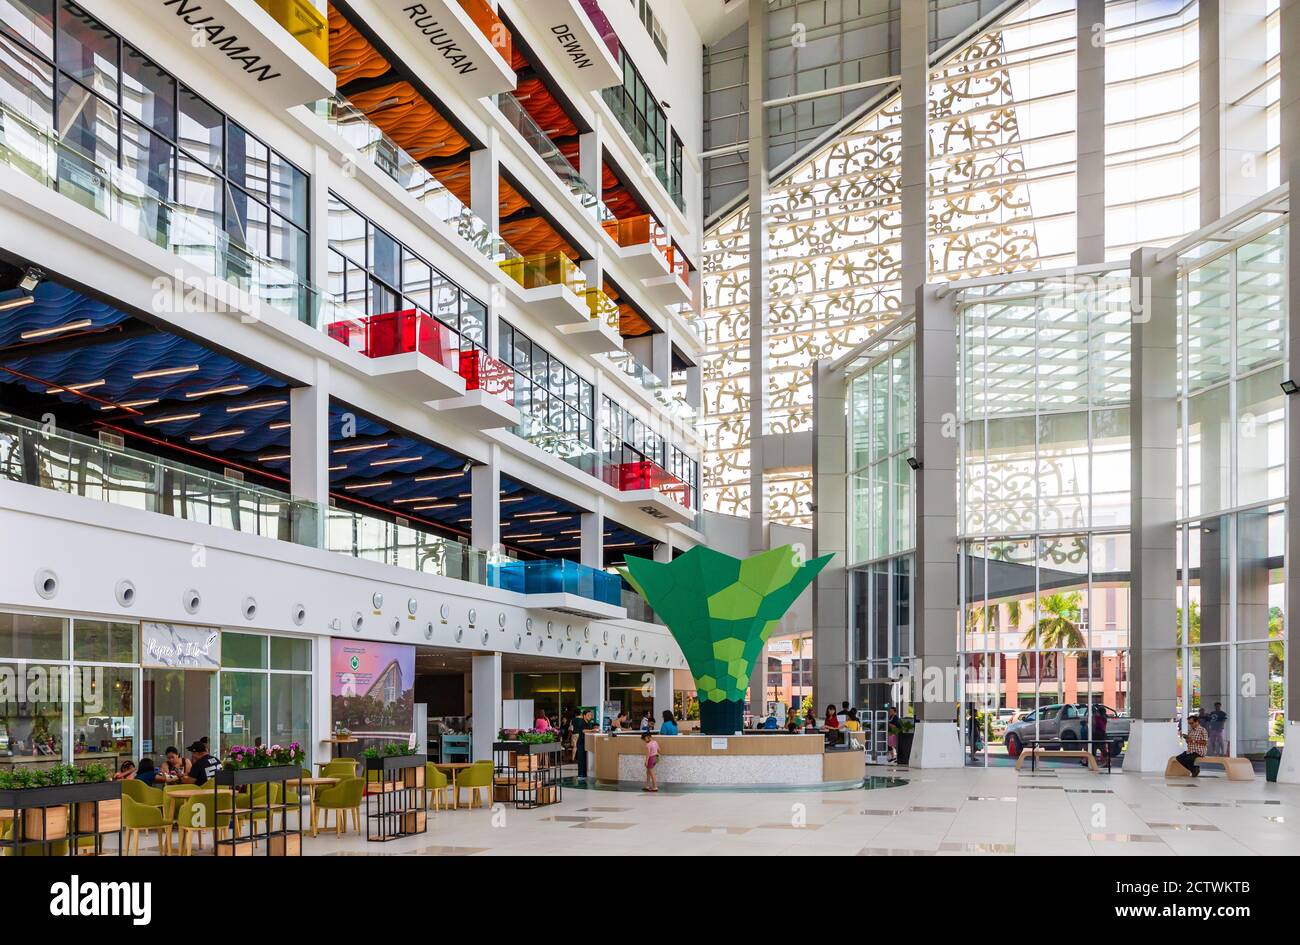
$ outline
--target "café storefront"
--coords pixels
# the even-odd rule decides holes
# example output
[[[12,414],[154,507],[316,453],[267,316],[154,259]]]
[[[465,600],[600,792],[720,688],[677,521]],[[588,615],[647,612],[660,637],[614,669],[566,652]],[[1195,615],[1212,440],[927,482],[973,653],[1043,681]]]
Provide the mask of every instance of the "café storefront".
[[[182,749],[207,735],[216,750],[224,751],[234,744],[310,742],[312,640],[200,626],[122,621],[31,613],[0,613],[0,771],[23,765],[102,764],[118,768],[122,761],[151,757],[158,761],[169,746]]]

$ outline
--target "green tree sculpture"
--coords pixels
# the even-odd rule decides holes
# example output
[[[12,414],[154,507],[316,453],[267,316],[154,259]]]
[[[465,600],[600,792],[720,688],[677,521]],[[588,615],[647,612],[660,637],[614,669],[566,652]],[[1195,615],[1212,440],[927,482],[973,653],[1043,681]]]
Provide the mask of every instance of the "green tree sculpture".
[[[752,669],[766,640],[793,603],[830,560],[831,554],[804,563],[792,546],[784,546],[741,560],[703,546],[695,546],[669,563],[628,556],[622,575],[659,615],[681,647],[698,687],[702,734],[730,735],[741,729],[745,695]]]

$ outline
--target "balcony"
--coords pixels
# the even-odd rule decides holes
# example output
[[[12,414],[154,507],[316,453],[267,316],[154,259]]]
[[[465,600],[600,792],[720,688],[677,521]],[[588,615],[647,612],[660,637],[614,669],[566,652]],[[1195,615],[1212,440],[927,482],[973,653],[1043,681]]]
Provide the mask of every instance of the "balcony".
[[[670,255],[672,248],[665,229],[652,214],[644,214],[623,219],[605,221],[602,225],[606,233],[618,248],[617,255],[622,260],[624,268],[635,277],[644,280],[671,274]]]
[[[418,73],[423,72],[475,99],[514,89],[516,80],[510,59],[512,52],[510,34],[486,0],[429,0],[423,3],[398,3],[391,0],[351,0],[349,5],[357,19],[376,31],[384,43],[394,50],[414,49],[419,56],[406,62]]]
[[[322,523],[319,506],[275,490],[256,486],[123,447],[104,444],[77,434],[46,432],[17,417],[0,414],[0,479],[251,535],[316,548],[347,556],[491,587],[496,575],[494,565],[509,558],[390,521],[331,506]]]
[[[328,39],[322,18],[309,0],[226,0],[222,2],[161,4],[154,0],[132,0],[132,5],[144,13],[152,23],[165,30],[190,53],[229,79],[235,88],[266,107],[281,110],[319,100],[335,93],[335,79],[328,67]],[[207,42],[195,44],[195,26],[190,25],[196,14]],[[286,30],[299,41],[286,43]],[[322,43],[326,48],[324,57],[319,53]]]
[[[326,326],[329,336],[371,360],[369,373],[382,388],[404,399],[423,403],[458,396],[464,392],[465,386],[459,374],[459,338],[450,328],[438,322],[428,313],[412,308],[405,310],[338,320]]]
[[[673,386],[657,376],[647,367],[628,352],[615,352],[608,355],[607,362],[684,426],[694,435],[698,435],[696,428],[698,412],[681,393],[673,390]]]
[[[585,92],[596,91],[622,83],[622,75],[617,58],[618,39],[596,0],[526,0],[521,6],[525,14],[546,38],[546,44],[564,64],[567,77],[572,87]]]
[[[458,371],[466,389],[462,395],[436,402],[435,407],[466,429],[483,430],[511,427],[520,421],[520,412],[514,405],[514,372],[510,367],[478,348],[464,348],[459,351]]]
[[[667,255],[670,270],[668,274],[655,276],[644,280],[642,284],[651,300],[661,305],[667,306],[691,303],[693,294],[690,283],[690,269],[685,257],[676,247],[670,245]]]
[[[329,64],[329,45],[328,20],[310,0],[256,0],[257,4],[265,11],[304,47],[315,59],[328,68]]]
[[[554,251],[530,256],[521,256],[511,253],[498,260],[499,267],[508,278],[507,284],[519,300],[531,312],[547,319],[554,325],[579,325],[591,319],[585,295],[587,288],[586,278],[577,265],[561,252]]]
[[[563,559],[545,559],[530,561],[509,561],[491,565],[494,586],[527,595],[527,607],[594,618],[622,619],[627,616],[622,604],[622,581],[617,575]]]
[[[623,350],[623,341],[619,332],[620,322],[620,307],[602,290],[597,288],[588,288],[585,293],[586,302],[591,318],[579,325],[564,326],[559,329],[566,337],[574,348],[586,354],[597,354]]]
[[[504,252],[504,244],[488,225],[417,161],[393,141],[362,112],[345,100],[334,97],[322,103],[325,120],[335,132],[406,192],[432,217],[447,225],[480,256],[490,262],[495,261]]]
[[[612,214],[596,194],[592,192],[586,181],[532,117],[513,93],[504,93],[496,97],[497,108],[507,123],[518,132],[530,149],[534,151],[557,179],[568,189],[587,212],[600,223],[613,218]]]
[[[260,257],[234,242],[226,232],[195,211],[170,202],[115,165],[100,164],[8,106],[0,102],[0,174],[12,172],[66,198],[229,286],[231,290],[209,303],[256,316],[263,304],[308,324],[320,324],[333,304],[328,294],[300,280],[295,273],[277,261]],[[75,227],[84,236],[84,227],[62,214],[50,220],[52,226]],[[9,187],[10,199],[21,199],[21,178]],[[176,272],[176,260],[168,260],[163,271],[170,277]]]
[[[670,473],[658,464],[649,460],[639,459],[633,461],[614,464],[612,468],[622,500],[656,518],[688,523],[694,520],[693,501],[693,490],[685,481]]]

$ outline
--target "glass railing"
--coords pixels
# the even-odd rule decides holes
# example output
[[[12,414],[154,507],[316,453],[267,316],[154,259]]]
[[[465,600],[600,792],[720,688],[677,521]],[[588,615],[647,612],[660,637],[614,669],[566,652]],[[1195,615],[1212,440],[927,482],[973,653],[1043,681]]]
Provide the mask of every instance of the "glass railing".
[[[46,431],[12,415],[0,415],[0,479],[11,481],[242,532],[313,546],[317,544],[318,509],[314,504],[274,491],[118,446],[105,444],[73,433]]]
[[[118,166],[100,164],[4,103],[0,103],[0,162],[167,251],[248,297],[254,305],[263,303],[310,324],[320,324],[320,310],[333,304],[328,295],[298,279],[297,274],[280,262],[263,258],[240,246],[206,214],[196,209],[171,203]],[[232,311],[243,311],[243,300],[232,297],[228,302]],[[220,287],[209,287],[209,294],[220,295]]]
[[[328,325],[326,331],[330,337],[370,358],[381,358],[398,354],[417,352],[455,372],[460,372],[460,336],[428,313],[416,308],[367,316],[343,318]]]
[[[652,140],[647,132],[640,130],[637,116],[626,100],[624,85],[618,85],[603,89],[601,93],[602,98],[615,118],[625,131],[638,153],[644,157],[662,149],[664,143]],[[671,196],[672,189],[668,165],[665,159],[650,160],[646,158],[654,175]]]
[[[562,285],[575,294],[582,297],[588,288],[586,277],[578,266],[564,254],[557,251],[527,256],[515,256],[498,260],[498,264],[504,273],[526,290]]]
[[[563,559],[544,559],[528,561],[512,561],[491,565],[497,581],[494,586],[524,594],[567,593],[615,606],[622,606],[622,581],[618,575]]]
[[[484,0],[459,0],[459,4],[488,40],[489,43],[508,65],[513,63],[513,36],[491,5]]]
[[[464,379],[467,391],[481,390],[510,404],[514,404],[514,388],[515,372],[509,365],[489,355],[481,348],[465,348],[460,351],[458,369],[460,376]]]
[[[640,594],[627,588],[621,588],[621,604],[627,612],[627,618],[648,623],[662,623],[659,617]]]
[[[310,0],[257,0],[258,4],[320,62],[328,67],[329,55],[328,19],[319,12]]]
[[[697,422],[698,412],[689,402],[682,393],[673,389],[672,385],[660,378],[628,351],[607,353],[606,357],[610,364],[638,384],[672,415],[685,424],[693,425]]]
[[[362,112],[345,99],[337,96],[324,102],[320,110],[332,128],[413,197],[430,215],[451,227],[457,235],[489,260],[518,255],[502,240],[493,233],[488,225],[427,170],[392,140]]]
[[[644,489],[652,489],[673,500],[687,509],[692,509],[694,505],[693,489],[683,480],[669,472],[657,463],[643,458],[631,461],[618,463],[615,467],[617,474],[617,488],[621,491],[632,491]]]
[[[618,332],[620,325],[620,309],[618,304],[601,289],[592,287],[587,289],[585,295],[587,304],[592,320],[602,321],[609,327]]]
[[[671,244],[665,229],[652,214],[643,214],[633,217],[607,220],[602,225],[613,241],[621,247],[632,247],[646,245],[652,245],[668,262],[671,252]]]
[[[435,574],[481,585],[496,586],[493,564],[510,560],[508,555],[476,548],[464,543],[436,536],[404,524],[386,520],[331,506],[327,512],[324,542],[326,550],[356,558],[425,573]]]
[[[581,205],[599,222],[615,219],[614,215],[603,202],[590,188],[587,182],[527,111],[514,93],[500,93],[495,98],[498,109],[509,124],[516,129],[552,172],[574,195]]]

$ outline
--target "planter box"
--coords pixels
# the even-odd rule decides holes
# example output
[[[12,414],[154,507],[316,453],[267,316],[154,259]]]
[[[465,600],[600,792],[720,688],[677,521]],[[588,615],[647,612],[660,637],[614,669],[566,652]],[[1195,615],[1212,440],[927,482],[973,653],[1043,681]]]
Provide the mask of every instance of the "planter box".
[[[66,838],[68,831],[68,810],[66,806],[61,805],[49,807],[26,809],[23,813],[23,834],[25,840],[53,840]]]
[[[544,766],[548,763],[555,763],[555,759],[549,759],[536,758],[536,756],[558,755],[564,749],[559,741],[543,743],[526,743],[518,741],[501,741],[493,743],[493,751],[505,751],[519,757],[515,760],[523,761],[523,756],[532,756]]]
[[[905,765],[909,764],[911,751],[914,737],[914,732],[899,732],[897,736],[896,749],[897,763],[901,765]]]
[[[395,779],[405,776],[398,773],[408,769],[417,769],[420,773],[422,786],[424,767],[428,759],[425,755],[418,754],[414,755],[388,756],[364,759],[366,772],[380,772],[389,779]]]
[[[255,784],[298,780],[302,775],[302,768],[293,765],[267,766],[266,767],[234,769],[224,768],[216,774],[214,780],[217,785],[235,787],[241,787]]]
[[[269,856],[301,856],[301,833],[291,833],[283,836],[272,836],[269,841],[270,845]]]
[[[233,843],[218,843],[215,854],[219,857],[250,857],[254,855],[254,845],[251,843]]]
[[[121,799],[81,802],[76,805],[76,829],[79,834],[88,834],[117,832],[121,827]]]

